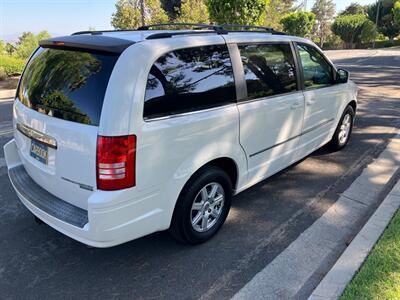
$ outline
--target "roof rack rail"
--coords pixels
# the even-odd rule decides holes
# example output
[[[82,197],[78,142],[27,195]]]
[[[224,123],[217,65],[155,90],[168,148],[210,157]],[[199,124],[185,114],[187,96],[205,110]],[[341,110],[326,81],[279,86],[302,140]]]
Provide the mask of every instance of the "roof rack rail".
[[[148,36],[146,39],[150,39],[167,38],[178,35],[191,34],[216,33],[214,34],[227,34],[230,32],[243,32],[264,33],[268,33],[278,35],[285,35],[285,33],[281,32],[269,27],[247,25],[233,24],[220,24],[216,25],[212,24],[184,23],[159,23],[157,24],[153,24],[142,26],[136,29],[107,30],[95,31],[81,31],[73,33],[72,35],[84,35],[82,34],[100,35],[107,32],[124,32],[129,31],[152,30],[164,30],[171,29],[167,27],[183,27],[188,30],[186,30],[171,32],[156,33]],[[188,26],[192,29],[187,29]],[[203,32],[202,29],[206,29]]]
[[[145,38],[148,40],[165,38],[170,38],[174,36],[185,35],[206,34],[223,34],[216,31],[211,30],[203,31],[187,31],[181,30],[183,31],[175,32],[167,32],[155,33],[150,35]]]
[[[278,31],[271,27],[258,26],[252,25],[229,24],[224,24],[219,26],[221,26],[221,27],[229,32],[244,32],[248,31],[255,32],[265,32],[273,34],[282,35],[287,35],[283,32]],[[226,28],[234,28],[243,29],[241,30],[229,30]],[[255,29],[256,30],[251,30],[251,29]]]
[[[136,30],[150,30],[154,27],[154,30],[162,30],[166,27],[194,27],[191,29],[196,30],[205,29],[212,30],[220,34],[226,34],[230,32],[245,32],[249,31],[254,32],[268,33],[280,35],[285,35],[285,33],[276,30],[270,27],[256,26],[249,25],[231,24],[220,24],[216,25],[212,24],[185,23],[184,23],[161,23],[157,24],[154,24],[142,26]],[[167,36],[178,35],[182,33],[172,33]],[[188,34],[189,32],[184,33]]]
[[[81,35],[85,34],[100,35],[107,32],[119,32],[136,31],[133,29],[118,29],[116,30],[97,30],[89,31],[91,30],[85,31],[80,31],[72,33],[71,35]]]
[[[226,30],[224,30],[223,26],[219,25],[207,24],[193,23],[189,23],[182,22],[178,23],[160,23],[147,25],[137,28],[137,30],[151,30],[151,28],[153,28],[157,30],[162,30],[163,27],[193,27],[190,29],[194,30],[196,30],[207,29],[212,30],[218,33],[226,33]]]

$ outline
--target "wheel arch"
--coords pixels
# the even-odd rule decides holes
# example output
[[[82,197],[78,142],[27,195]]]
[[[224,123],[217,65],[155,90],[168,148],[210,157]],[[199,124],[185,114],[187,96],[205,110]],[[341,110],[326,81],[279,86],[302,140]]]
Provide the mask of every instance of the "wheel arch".
[[[357,102],[355,100],[351,100],[347,105],[352,107],[355,113],[356,113],[357,107]]]
[[[201,167],[189,178],[188,182],[200,171],[209,166],[214,166],[218,167],[227,173],[231,181],[233,190],[235,190],[237,186],[239,171],[237,163],[232,158],[226,157],[222,157],[211,160],[207,163]]]
[[[223,170],[229,177],[231,181],[233,190],[235,190],[238,182],[239,174],[239,169],[238,165],[233,158],[229,157],[218,157],[220,158],[215,158],[209,161],[198,168],[194,171],[186,181],[179,193],[179,197],[182,192],[187,184],[194,178],[203,170],[208,167],[213,166],[217,167]]]
[[[230,157],[224,156],[222,157],[215,158],[205,163],[194,171],[189,177],[184,184],[180,190],[172,209],[171,217],[170,222],[171,222],[176,209],[177,204],[180,198],[182,193],[190,182],[203,170],[208,167],[213,166],[217,167],[225,171],[231,180],[233,192],[236,188],[239,180],[239,167],[236,161]]]

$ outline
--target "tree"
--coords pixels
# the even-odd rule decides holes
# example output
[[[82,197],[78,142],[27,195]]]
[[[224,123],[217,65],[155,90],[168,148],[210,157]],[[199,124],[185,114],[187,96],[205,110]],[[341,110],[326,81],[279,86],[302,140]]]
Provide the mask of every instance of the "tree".
[[[378,22],[377,27],[378,31],[388,37],[391,43],[395,37],[400,34],[400,24],[395,23],[394,14],[394,10],[395,0],[379,0],[379,7]],[[375,23],[376,18],[378,9],[378,2],[369,6],[367,10],[368,16],[371,21]]]
[[[116,11],[112,15],[111,24],[114,28],[119,29],[134,29],[138,27],[143,25],[143,18],[146,24],[159,23],[164,23],[168,21],[168,17],[166,13],[162,8],[159,0],[147,0],[143,2],[145,0],[118,0],[116,4]],[[143,4],[143,9],[144,13],[142,18],[141,8],[141,4]]]
[[[16,48],[13,44],[9,43],[6,43],[5,46],[5,50],[6,54],[11,55],[14,53],[15,53]]]
[[[207,7],[204,2],[205,1],[199,0],[184,0],[181,5],[180,9],[178,9],[178,16],[175,20],[175,22],[192,23],[209,23],[209,16]]]
[[[282,18],[286,13],[290,12],[294,2],[294,0],[270,0],[269,4],[267,7],[266,11],[266,15],[265,26],[271,27],[277,30],[283,30],[282,24],[280,22]]]
[[[181,0],[161,0],[161,4],[163,9],[164,9],[171,20],[175,20],[178,16],[181,6]]]
[[[6,51],[6,46],[3,40],[0,40],[0,55],[5,53]]]
[[[395,2],[393,10],[394,20],[396,24],[400,26],[400,1],[396,1],[398,2]]]
[[[291,35],[299,36],[304,37],[308,37],[311,32],[315,22],[315,17],[314,13],[310,12],[300,11],[292,12],[287,14],[282,18],[281,23],[285,32]]]
[[[330,30],[331,22],[335,13],[335,5],[332,0],[316,0],[316,1],[312,9],[312,11],[315,15],[316,22],[315,23],[313,32],[318,41],[319,46],[322,48],[327,38],[330,34]]]
[[[361,5],[358,3],[351,3],[350,5],[346,7],[343,11],[339,13],[340,16],[345,15],[363,14],[367,13],[366,12],[366,7]]]
[[[265,20],[266,10],[269,0],[232,0],[228,1],[224,0],[207,0],[206,2],[209,12],[211,21],[221,24],[229,24],[252,25],[263,25]]]
[[[346,44],[347,48],[353,49],[356,44],[361,42],[362,34],[366,35],[367,30],[371,27],[371,22],[373,24],[365,15],[361,14],[355,15],[345,15],[337,17],[332,25],[332,29],[333,33],[339,36]]]
[[[370,43],[376,40],[376,39],[378,35],[377,29],[375,25],[372,21],[368,20],[366,20],[363,27],[360,38],[362,43]]]
[[[52,36],[47,32],[49,31],[41,31],[36,37],[37,40],[39,41],[43,40],[48,39]]]
[[[14,49],[13,50],[10,46],[5,50],[10,54],[14,54],[19,58],[25,59],[29,57],[34,50],[39,46],[39,41],[42,40],[47,39],[51,37],[50,34],[46,31],[42,31],[37,35],[36,36],[31,32],[24,32],[19,38]]]
[[[19,38],[19,39],[16,45],[15,55],[20,58],[28,58],[33,51],[38,47],[38,42],[35,35],[31,32],[24,32]]]

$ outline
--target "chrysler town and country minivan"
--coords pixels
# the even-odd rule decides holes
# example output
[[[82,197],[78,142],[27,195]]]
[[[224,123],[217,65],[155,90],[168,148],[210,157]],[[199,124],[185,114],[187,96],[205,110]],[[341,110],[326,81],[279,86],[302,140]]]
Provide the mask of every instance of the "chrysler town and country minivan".
[[[14,137],[4,148],[10,180],[20,200],[36,217],[67,236],[94,247],[110,247],[168,228],[176,238],[191,245],[207,241],[220,229],[228,214],[233,196],[300,160],[325,144],[338,151],[348,143],[355,117],[357,88],[345,70],[337,69],[318,47],[307,39],[285,35],[268,28],[198,25],[193,29],[170,29],[160,24],[136,30],[81,32],[72,35],[44,40],[29,59],[19,83],[13,108]]]

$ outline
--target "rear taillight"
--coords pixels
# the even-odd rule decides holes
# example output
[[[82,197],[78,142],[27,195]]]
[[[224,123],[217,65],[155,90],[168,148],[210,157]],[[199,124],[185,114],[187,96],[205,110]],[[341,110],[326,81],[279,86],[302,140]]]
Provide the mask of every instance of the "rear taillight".
[[[98,136],[97,143],[97,188],[103,190],[115,190],[127,188],[135,186],[135,167],[136,145],[136,135],[130,135],[128,136],[109,137],[103,136]]]

